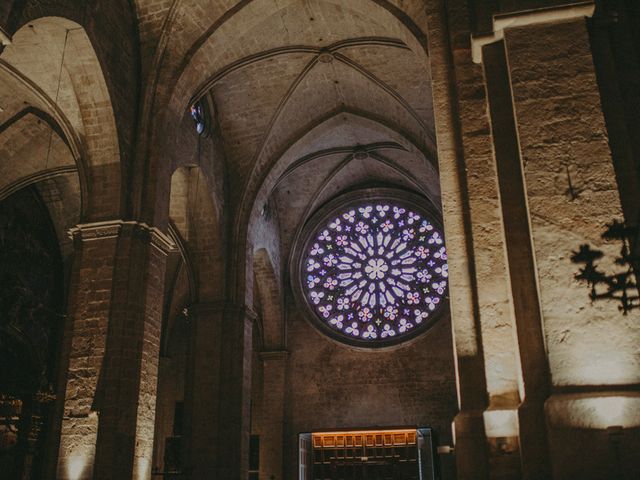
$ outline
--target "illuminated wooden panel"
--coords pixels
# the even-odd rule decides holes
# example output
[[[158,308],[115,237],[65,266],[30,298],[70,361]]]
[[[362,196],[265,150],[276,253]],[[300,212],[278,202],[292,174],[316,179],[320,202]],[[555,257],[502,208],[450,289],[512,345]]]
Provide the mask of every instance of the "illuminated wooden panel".
[[[312,434],[314,448],[329,447],[351,447],[353,446],[360,447],[364,445],[368,447],[385,446],[415,445],[416,441],[416,430],[384,430],[382,431],[356,431],[334,432],[321,432]]]
[[[401,478],[409,480],[419,480],[420,475],[418,447],[416,430],[401,429],[403,430],[364,431],[320,432],[312,433],[311,480],[324,480],[338,478]]]

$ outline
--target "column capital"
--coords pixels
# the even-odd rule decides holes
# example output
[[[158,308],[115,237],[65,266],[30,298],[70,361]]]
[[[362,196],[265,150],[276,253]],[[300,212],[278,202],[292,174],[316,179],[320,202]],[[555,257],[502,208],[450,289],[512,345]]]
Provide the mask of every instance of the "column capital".
[[[587,1],[550,7],[493,15],[493,32],[487,34],[471,35],[471,46],[473,62],[479,64],[483,63],[482,52],[482,48],[486,45],[504,39],[504,29],[560,21],[565,21],[583,18],[589,18],[593,16],[595,9],[595,1]]]
[[[69,238],[83,242],[87,242],[118,237],[121,233],[128,232],[132,235],[141,235],[148,238],[151,244],[159,250],[165,253],[169,253],[177,250],[177,247],[171,238],[156,227],[151,227],[144,222],[130,221],[126,221],[119,219],[111,220],[82,224],[79,224],[69,229],[68,234]]]

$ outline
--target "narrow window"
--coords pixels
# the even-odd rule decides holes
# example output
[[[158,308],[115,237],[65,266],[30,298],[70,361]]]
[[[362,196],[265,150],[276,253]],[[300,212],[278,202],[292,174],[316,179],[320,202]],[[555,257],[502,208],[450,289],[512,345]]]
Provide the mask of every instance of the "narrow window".
[[[206,109],[203,100],[200,100],[194,104],[190,108],[190,114],[195,124],[197,133],[202,136],[205,133],[207,125],[207,120]]]

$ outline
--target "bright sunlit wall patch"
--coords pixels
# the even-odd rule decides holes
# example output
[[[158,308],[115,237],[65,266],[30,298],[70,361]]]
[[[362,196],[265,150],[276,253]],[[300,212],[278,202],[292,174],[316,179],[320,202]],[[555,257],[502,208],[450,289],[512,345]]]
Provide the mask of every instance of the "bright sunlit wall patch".
[[[424,331],[445,310],[448,278],[447,258],[443,235],[435,214],[420,206],[397,198],[369,197],[345,203],[318,218],[308,230],[298,265],[298,280],[301,296],[316,324],[336,339],[353,345],[375,347],[395,344],[411,338]]]

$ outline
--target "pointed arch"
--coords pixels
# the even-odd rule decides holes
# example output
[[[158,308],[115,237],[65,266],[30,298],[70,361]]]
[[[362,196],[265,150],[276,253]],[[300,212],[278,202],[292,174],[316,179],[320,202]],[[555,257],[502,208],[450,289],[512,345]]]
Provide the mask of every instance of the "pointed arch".
[[[99,60],[84,28],[76,22],[60,17],[41,17],[20,28],[13,36],[11,44],[5,48],[0,57],[0,63],[6,71],[11,71],[23,98],[15,98],[2,114],[0,122],[4,123],[7,115],[15,115],[19,105],[26,103],[59,121],[59,126],[53,126],[49,138],[61,138],[56,132],[64,132],[63,142],[70,146],[72,155],[76,155],[79,171],[86,172],[86,179],[81,177],[86,194],[84,214],[85,220],[100,220],[119,216],[122,196],[121,188],[122,178],[119,141],[111,99]],[[45,164],[49,157],[48,152],[45,157]]]
[[[195,281],[195,296],[198,302],[219,300],[224,292],[222,241],[221,227],[219,223],[219,214],[214,201],[206,174],[198,166],[182,166],[175,170],[171,179],[171,190],[169,210],[169,217],[174,230],[185,250],[190,261],[189,269],[193,272],[193,277]]]

